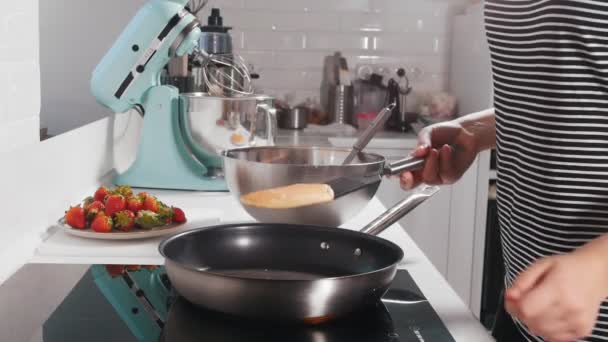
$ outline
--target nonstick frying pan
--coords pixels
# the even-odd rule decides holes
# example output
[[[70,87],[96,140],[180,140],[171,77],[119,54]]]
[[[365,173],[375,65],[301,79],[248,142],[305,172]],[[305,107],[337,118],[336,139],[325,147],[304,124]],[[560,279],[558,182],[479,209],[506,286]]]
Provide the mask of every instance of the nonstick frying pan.
[[[165,260],[166,271],[176,291],[191,302],[205,308],[229,314],[254,318],[320,323],[339,317],[380,299],[393,280],[398,263],[402,260],[404,253],[396,244],[376,236],[437,192],[438,187],[423,187],[381,215],[358,232],[334,227],[287,224],[274,224],[252,223],[222,225],[192,230],[181,233],[167,239],[160,244],[159,249]]]

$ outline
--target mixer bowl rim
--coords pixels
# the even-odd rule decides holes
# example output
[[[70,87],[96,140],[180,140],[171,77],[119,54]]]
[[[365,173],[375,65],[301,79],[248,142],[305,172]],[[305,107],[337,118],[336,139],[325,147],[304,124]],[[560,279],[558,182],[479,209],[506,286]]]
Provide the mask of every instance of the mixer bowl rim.
[[[345,167],[349,168],[353,167],[372,166],[386,163],[386,157],[373,153],[359,152],[378,160],[369,162],[355,163],[356,162],[346,165],[337,164],[331,165],[320,165],[293,163],[286,164],[263,162],[237,158],[229,155],[230,153],[245,152],[253,150],[311,150],[324,151],[341,152],[347,155],[351,152],[352,149],[315,146],[287,146],[276,145],[272,146],[253,146],[222,150],[220,154],[223,158],[238,161],[263,165],[306,167]]]
[[[209,94],[205,92],[188,92],[184,93],[180,93],[180,95],[189,99],[216,99],[232,101],[258,100],[273,100],[276,98],[271,96],[265,95],[256,94],[248,95],[237,95],[229,97],[215,96]]]

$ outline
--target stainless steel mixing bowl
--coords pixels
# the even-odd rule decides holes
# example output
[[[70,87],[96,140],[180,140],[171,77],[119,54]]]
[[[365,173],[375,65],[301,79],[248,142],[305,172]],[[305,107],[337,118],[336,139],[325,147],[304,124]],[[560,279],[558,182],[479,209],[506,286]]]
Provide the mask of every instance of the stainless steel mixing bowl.
[[[221,151],[237,147],[274,145],[274,141],[277,134],[277,121],[273,98],[261,95],[226,97],[217,97],[202,93],[185,93],[180,95],[180,103],[179,122],[180,130],[186,146],[193,157],[207,167],[221,168]]]
[[[372,185],[327,203],[291,209],[275,209],[259,208],[243,205],[240,201],[240,196],[251,192],[298,183],[324,183],[337,177],[378,177],[379,181],[384,174],[394,174],[406,169],[414,169],[423,165],[423,160],[409,158],[389,165],[383,156],[369,153],[360,153],[351,164],[341,165],[351,150],[345,149],[314,147],[254,147],[228,150],[223,152],[225,178],[228,188],[250,215],[260,222],[277,223],[285,223],[338,226],[346,222],[360,212],[374,196],[381,182],[373,183]]]

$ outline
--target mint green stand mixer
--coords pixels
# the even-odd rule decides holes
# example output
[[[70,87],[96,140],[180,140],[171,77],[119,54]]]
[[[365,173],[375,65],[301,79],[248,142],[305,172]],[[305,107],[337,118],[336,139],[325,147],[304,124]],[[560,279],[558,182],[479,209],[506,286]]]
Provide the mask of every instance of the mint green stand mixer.
[[[179,115],[180,107],[180,95],[176,87],[161,84],[161,72],[173,57],[204,53],[198,49],[201,27],[196,17],[185,8],[189,0],[150,0],[141,8],[94,70],[91,81],[91,91],[99,103],[118,113],[123,113],[134,108],[144,115],[143,129],[136,159],[129,169],[115,177],[114,183],[118,185],[130,185],[135,187],[186,190],[227,191],[224,179],[209,172],[222,163],[220,157],[214,152],[197,151],[197,159],[184,141]]]

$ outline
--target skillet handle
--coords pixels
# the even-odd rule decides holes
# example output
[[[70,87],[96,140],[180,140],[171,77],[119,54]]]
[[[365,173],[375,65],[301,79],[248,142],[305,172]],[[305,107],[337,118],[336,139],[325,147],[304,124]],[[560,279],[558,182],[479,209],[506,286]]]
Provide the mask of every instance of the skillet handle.
[[[408,157],[389,164],[385,165],[383,172],[384,175],[397,175],[405,171],[415,171],[423,168],[425,164],[425,159],[423,158],[412,157]]]
[[[377,218],[364,227],[359,231],[372,235],[378,235],[403,217],[425,201],[437,193],[440,188],[436,186],[431,186],[423,185],[423,187],[385,212]]]

